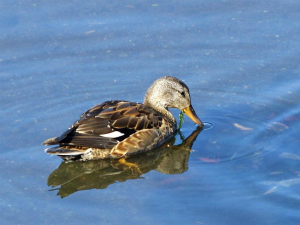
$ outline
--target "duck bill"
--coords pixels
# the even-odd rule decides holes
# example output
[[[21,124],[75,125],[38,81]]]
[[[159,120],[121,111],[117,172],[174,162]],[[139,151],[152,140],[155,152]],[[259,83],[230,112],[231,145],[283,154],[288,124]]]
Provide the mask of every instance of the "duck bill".
[[[184,109],[183,110],[184,113],[194,121],[192,122],[194,122],[200,126],[201,127],[205,126],[204,125],[200,119],[199,119],[194,110],[192,106],[190,104],[190,106]]]

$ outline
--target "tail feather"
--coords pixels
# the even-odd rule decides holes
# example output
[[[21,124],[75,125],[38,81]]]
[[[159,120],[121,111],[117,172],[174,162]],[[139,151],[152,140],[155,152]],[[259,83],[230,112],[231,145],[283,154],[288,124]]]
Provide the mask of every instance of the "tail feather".
[[[45,152],[49,154],[52,154],[60,156],[71,156],[80,155],[84,154],[85,151],[79,150],[74,150],[66,149],[59,147],[53,147],[55,148],[51,148],[45,149]]]
[[[45,149],[45,152],[49,154],[56,155],[62,158],[62,159],[67,161],[72,160],[80,160],[82,156],[85,152],[86,151],[78,150],[74,150],[66,149],[59,147],[53,147],[55,148],[51,148]]]
[[[57,137],[53,137],[55,138],[51,138],[47,140],[42,143],[44,145],[55,145],[60,143],[57,141]]]

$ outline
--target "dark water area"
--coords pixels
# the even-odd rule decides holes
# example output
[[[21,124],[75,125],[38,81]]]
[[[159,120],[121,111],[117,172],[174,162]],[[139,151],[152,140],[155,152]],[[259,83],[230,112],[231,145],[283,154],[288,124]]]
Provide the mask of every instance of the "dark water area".
[[[300,22],[299,18],[300,4],[297,0],[281,1],[217,1],[125,1],[13,1],[0,3],[0,106],[0,146],[1,150],[0,224],[222,224],[300,224],[300,140],[299,136],[300,120]],[[91,107],[106,100],[118,99],[142,102],[146,91],[153,81],[165,75],[174,76],[184,81],[190,89],[193,106],[198,115],[207,125],[201,133],[187,116],[180,133],[171,141],[175,146],[164,146],[152,152],[133,157],[127,160],[138,165],[142,175],[111,160],[65,163],[58,157],[52,157],[44,153],[45,147],[40,144],[48,138],[60,135],[84,112]],[[178,120],[179,110],[171,110]]]

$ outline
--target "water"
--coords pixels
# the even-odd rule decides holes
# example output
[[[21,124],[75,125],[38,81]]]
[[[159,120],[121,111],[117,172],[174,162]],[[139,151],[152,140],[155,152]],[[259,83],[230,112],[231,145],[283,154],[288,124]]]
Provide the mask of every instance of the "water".
[[[0,12],[0,65],[1,109],[0,113],[1,155],[0,222],[7,224],[190,224],[299,224],[300,195],[299,136],[300,115],[299,18],[300,6],[297,0],[281,1],[252,1],[191,1],[187,2],[169,1],[150,2],[88,1],[18,1],[2,2]],[[204,130],[195,138],[191,152],[178,148],[163,148],[150,155],[135,157],[129,160],[141,164],[142,176],[109,162],[64,164],[59,157],[51,157],[44,153],[41,143],[48,138],[59,135],[86,110],[97,103],[112,99],[121,99],[141,102],[148,87],[156,79],[165,75],[171,75],[183,80],[189,86],[195,111],[204,122],[213,124],[213,128]],[[196,128],[192,121],[186,118],[181,132],[186,139]],[[174,145],[180,145],[182,141],[177,134]],[[178,119],[178,110],[172,110]],[[175,159],[177,165],[170,163]]]

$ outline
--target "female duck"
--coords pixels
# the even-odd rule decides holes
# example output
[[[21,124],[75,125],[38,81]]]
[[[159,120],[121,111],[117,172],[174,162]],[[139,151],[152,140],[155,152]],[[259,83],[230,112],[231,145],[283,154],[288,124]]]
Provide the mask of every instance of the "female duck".
[[[176,121],[173,115],[168,110],[168,108],[177,108],[181,110],[202,128],[203,124],[196,114],[191,104],[191,100],[188,87],[181,81],[174,77],[166,76],[157,80],[151,85],[146,94],[143,104],[126,101],[108,101],[95,106],[80,116],[80,117],[70,128],[59,137],[47,139],[43,144],[46,145],[60,145],[57,147],[46,149],[46,153],[58,155],[65,160],[79,160],[83,161],[87,160],[124,157],[150,150],[160,145],[174,135],[177,129]]]

